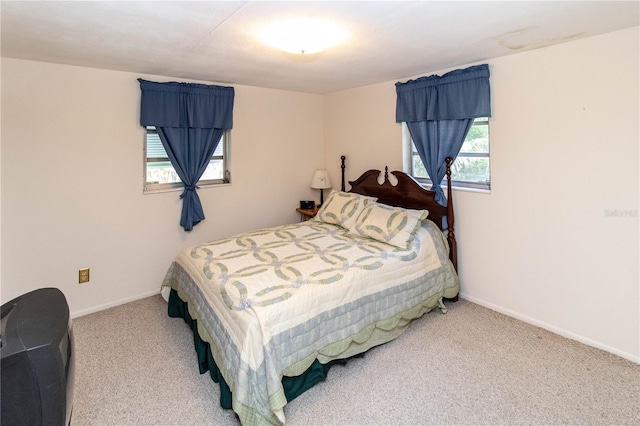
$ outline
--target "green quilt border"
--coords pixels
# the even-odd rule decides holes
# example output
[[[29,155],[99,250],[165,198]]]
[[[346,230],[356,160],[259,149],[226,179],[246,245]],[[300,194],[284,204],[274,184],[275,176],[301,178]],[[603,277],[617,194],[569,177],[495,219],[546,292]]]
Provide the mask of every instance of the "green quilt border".
[[[232,409],[232,393],[212,356],[210,344],[202,339],[198,333],[197,320],[193,319],[189,313],[188,304],[180,298],[176,290],[171,289],[168,304],[168,316],[176,318],[182,318],[192,330],[194,337],[194,347],[197,355],[199,370],[201,374],[209,372],[211,379],[220,385],[220,406],[226,409]],[[291,401],[320,382],[326,379],[329,369],[336,364],[345,365],[350,358],[362,358],[366,354],[362,353],[346,358],[337,359],[324,364],[316,359],[309,368],[299,375],[292,377],[284,376],[282,382],[287,403]]]

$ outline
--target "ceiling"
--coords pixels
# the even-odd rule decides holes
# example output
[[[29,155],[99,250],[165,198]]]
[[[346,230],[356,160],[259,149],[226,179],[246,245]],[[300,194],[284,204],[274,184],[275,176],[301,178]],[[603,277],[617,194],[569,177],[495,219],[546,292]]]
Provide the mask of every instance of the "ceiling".
[[[640,1],[413,1],[279,1],[79,1],[1,1],[1,55],[6,57],[165,76],[169,79],[192,79],[218,83],[255,86],[321,94],[393,80],[400,80],[502,56],[640,25]],[[263,27],[275,21],[293,17],[320,18],[342,25],[349,34],[347,42],[314,55],[295,55],[283,53],[262,43],[258,34]]]

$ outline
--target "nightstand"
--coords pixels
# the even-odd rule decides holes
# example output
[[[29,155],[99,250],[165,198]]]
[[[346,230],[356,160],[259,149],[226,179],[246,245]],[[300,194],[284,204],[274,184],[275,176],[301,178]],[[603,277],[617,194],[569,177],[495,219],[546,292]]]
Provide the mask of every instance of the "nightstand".
[[[301,216],[301,221],[305,221],[314,217],[317,213],[319,209],[317,206],[316,208],[312,209],[305,209],[297,208],[296,210]]]

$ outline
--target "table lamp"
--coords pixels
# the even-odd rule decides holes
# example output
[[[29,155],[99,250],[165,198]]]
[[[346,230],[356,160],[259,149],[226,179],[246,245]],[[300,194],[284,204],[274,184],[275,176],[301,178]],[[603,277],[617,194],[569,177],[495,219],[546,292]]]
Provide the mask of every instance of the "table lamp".
[[[317,169],[314,173],[311,184],[311,188],[316,189],[320,189],[321,193],[320,203],[319,208],[323,203],[323,190],[328,189],[332,187],[331,181],[328,172],[324,169]]]

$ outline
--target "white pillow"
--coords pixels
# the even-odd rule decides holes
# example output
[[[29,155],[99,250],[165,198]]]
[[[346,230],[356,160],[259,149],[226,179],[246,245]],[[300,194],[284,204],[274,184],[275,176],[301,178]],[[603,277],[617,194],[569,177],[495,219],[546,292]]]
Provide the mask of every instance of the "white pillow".
[[[326,223],[338,225],[348,230],[354,225],[363,208],[370,204],[375,202],[377,198],[362,195],[354,193],[343,192],[334,190],[330,194],[321,207],[316,216],[317,219]]]
[[[394,246],[404,250],[408,249],[414,235],[421,226],[422,220],[426,219],[428,215],[428,210],[413,210],[394,207],[379,203],[371,203],[364,208],[360,214],[354,226],[351,230],[353,234],[374,239]]]

